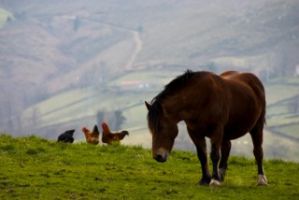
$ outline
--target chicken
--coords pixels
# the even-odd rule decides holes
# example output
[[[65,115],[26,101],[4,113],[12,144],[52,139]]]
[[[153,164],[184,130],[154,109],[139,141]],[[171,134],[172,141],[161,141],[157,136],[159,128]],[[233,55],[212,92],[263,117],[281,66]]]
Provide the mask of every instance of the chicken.
[[[68,130],[58,136],[57,142],[72,143],[73,143],[74,140],[73,135],[75,131],[74,129],[70,129],[72,130]]]
[[[129,132],[125,130],[121,131],[122,132],[117,132],[113,133],[111,132],[109,127],[107,123],[104,122],[100,125],[102,125],[103,132],[102,137],[102,142],[104,143],[111,144],[116,142],[116,143],[123,139],[126,135],[129,135]]]
[[[82,128],[82,132],[84,133],[86,140],[87,143],[96,145],[97,144],[99,143],[99,134],[100,134],[97,126],[95,125],[92,132],[90,130],[85,127]]]

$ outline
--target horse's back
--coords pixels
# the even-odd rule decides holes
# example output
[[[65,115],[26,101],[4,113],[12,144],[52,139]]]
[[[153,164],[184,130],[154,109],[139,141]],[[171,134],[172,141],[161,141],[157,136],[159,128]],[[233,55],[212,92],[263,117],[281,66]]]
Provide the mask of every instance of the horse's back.
[[[228,79],[235,75],[238,75],[240,73],[236,71],[226,71],[222,73],[221,72],[220,76],[225,79]]]
[[[257,97],[261,101],[265,101],[265,91],[264,87],[262,83],[258,77],[252,73],[237,73],[239,74],[234,74],[234,76],[232,76],[228,77],[232,80],[237,81],[244,84],[248,85],[254,92]]]
[[[235,84],[242,83],[248,85],[257,95],[261,95],[260,94],[264,96],[265,91],[262,83],[257,76],[252,73],[247,73],[249,72],[244,73],[240,73],[236,71],[227,71],[220,74],[221,78],[226,79],[224,80],[229,80],[239,82]]]

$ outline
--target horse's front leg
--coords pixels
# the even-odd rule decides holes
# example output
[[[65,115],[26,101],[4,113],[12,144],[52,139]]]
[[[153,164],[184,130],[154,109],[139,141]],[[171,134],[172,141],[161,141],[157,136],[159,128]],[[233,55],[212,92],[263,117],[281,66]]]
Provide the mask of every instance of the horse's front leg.
[[[198,159],[200,160],[202,173],[202,177],[199,183],[201,185],[206,185],[210,184],[211,178],[210,171],[209,173],[208,167],[207,152],[206,147],[206,143],[205,138],[201,138],[201,139],[196,141],[196,143],[194,142],[196,146]]]
[[[211,176],[208,167],[207,150],[205,137],[200,136],[199,137],[197,133],[201,131],[191,129],[187,124],[187,128],[189,135],[196,147],[197,152],[197,156],[201,164],[202,177],[201,178],[199,184],[202,185],[209,185],[211,180]]]
[[[223,128],[224,127],[220,126],[216,128],[211,135],[210,140],[211,138],[211,158],[213,166],[212,179],[210,183],[210,185],[220,185],[221,178],[219,172],[219,162],[221,155],[221,145],[223,138]]]
[[[220,146],[221,148],[220,142],[211,141],[211,157],[213,168],[212,177],[212,181],[211,179],[210,185],[220,185],[220,181],[221,181],[219,173],[219,168],[218,166],[220,158]]]
[[[220,180],[223,181],[224,181],[224,179],[228,165],[229,164],[227,164],[231,148],[231,141],[229,140],[223,140],[221,147],[221,157],[219,167],[219,172]]]

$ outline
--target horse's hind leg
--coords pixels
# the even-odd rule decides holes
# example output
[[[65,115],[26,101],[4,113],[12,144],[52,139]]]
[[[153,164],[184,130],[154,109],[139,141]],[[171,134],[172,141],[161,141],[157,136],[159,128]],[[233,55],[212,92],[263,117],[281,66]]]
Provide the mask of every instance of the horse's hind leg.
[[[267,179],[265,175],[264,176],[263,163],[263,150],[262,146],[263,140],[263,131],[264,121],[261,121],[257,123],[257,124],[250,132],[251,137],[253,142],[253,148],[254,146],[253,153],[254,155],[256,160],[258,171],[258,180],[257,184],[260,185],[267,185]]]
[[[221,148],[221,158],[219,166],[219,172],[220,180],[223,181],[224,179],[228,164],[227,163],[231,148],[231,141],[229,140],[223,140]]]

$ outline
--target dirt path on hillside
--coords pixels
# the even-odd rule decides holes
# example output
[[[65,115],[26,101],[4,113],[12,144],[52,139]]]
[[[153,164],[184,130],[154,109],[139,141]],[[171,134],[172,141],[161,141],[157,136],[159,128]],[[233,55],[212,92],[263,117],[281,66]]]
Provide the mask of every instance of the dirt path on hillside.
[[[111,27],[113,29],[119,30],[121,31],[130,32],[132,35],[132,39],[134,44],[134,48],[132,52],[130,57],[128,59],[124,66],[125,69],[132,69],[138,55],[141,51],[143,47],[143,43],[141,39],[140,32],[136,31],[136,30],[125,27],[123,27],[116,25],[108,23],[102,22],[100,22],[96,21],[96,22],[101,24],[104,25]],[[93,21],[95,20],[90,20]]]
[[[125,69],[132,69],[133,67],[133,65],[139,53],[141,52],[143,44],[141,39],[140,34],[138,31],[131,31],[132,35],[133,35],[133,39],[134,43],[135,43],[133,52],[132,52],[131,56],[128,60],[128,61],[125,66]]]

